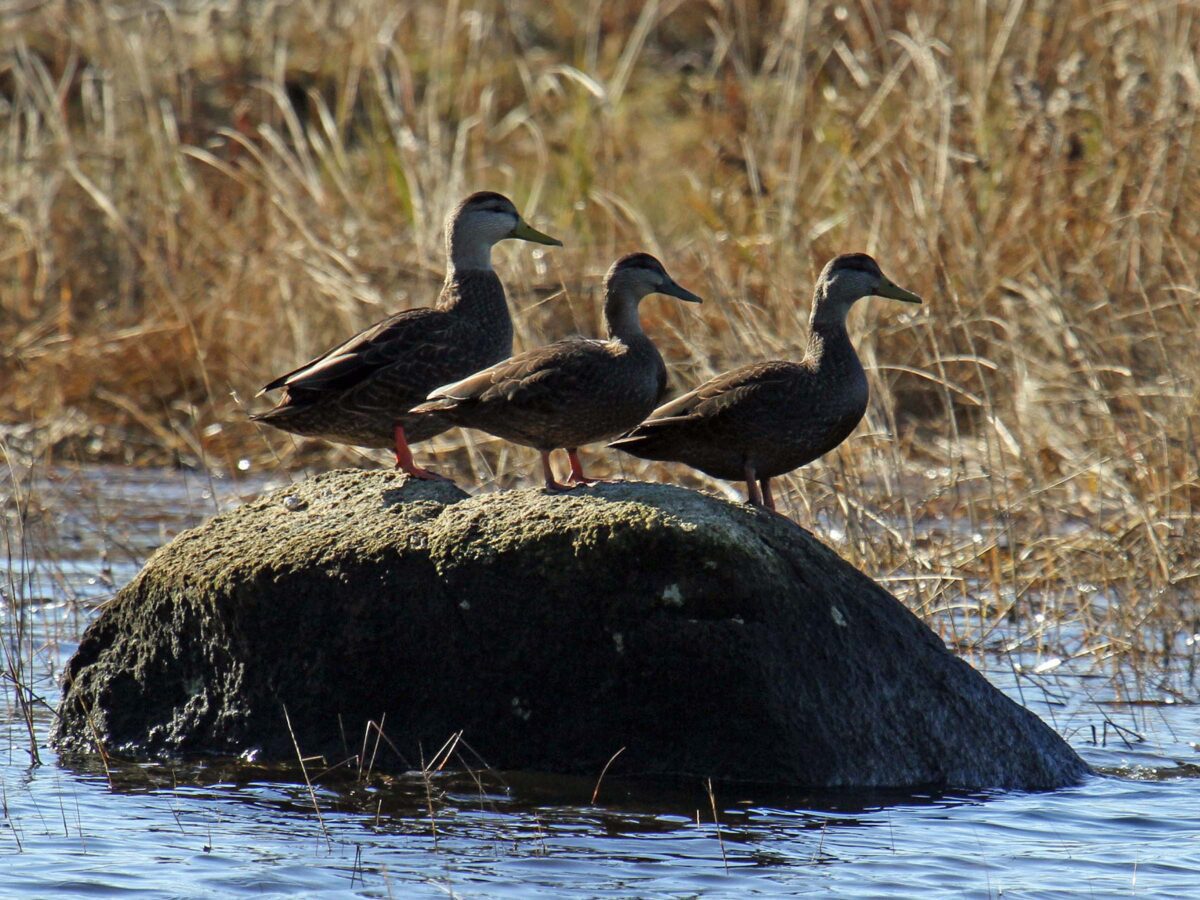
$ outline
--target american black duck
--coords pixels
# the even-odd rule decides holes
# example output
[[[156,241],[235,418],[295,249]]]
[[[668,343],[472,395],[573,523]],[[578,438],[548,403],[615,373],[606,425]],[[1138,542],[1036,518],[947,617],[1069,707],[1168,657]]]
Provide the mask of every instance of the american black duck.
[[[658,350],[642,328],[637,311],[642,298],[654,292],[697,303],[701,299],[675,282],[656,258],[642,252],[620,257],[611,267],[605,279],[607,340],[569,339],[529,351],[429,393],[429,402],[413,410],[413,414],[429,413],[456,425],[478,429],[519,444],[540,450],[546,487],[554,491],[593,481],[584,474],[577,453],[579,446],[621,435],[642,420],[662,398],[666,384],[666,370]],[[572,471],[565,485],[555,479],[549,458],[552,450],[566,449]]]
[[[872,295],[920,304],[921,298],[889,281],[873,258],[861,253],[838,256],[826,265],[815,286],[807,352],[799,362],[777,360],[753,363],[716,376],[693,390],[655,410],[645,422],[609,446],[642,458],[682,462],[717,478],[746,481],[750,503],[775,509],[770,481],[825,454],[846,439],[862,419],[868,404],[868,380],[846,330],[846,316],[855,301]]]
[[[560,246],[561,242],[528,226],[507,196],[482,191],[466,198],[448,216],[445,228],[448,272],[436,305],[398,312],[265,386],[258,394],[280,389],[285,391],[277,407],[251,418],[292,433],[364,447],[394,449],[397,467],[420,479],[440,479],[437,475],[415,464],[408,445],[428,439],[452,426],[435,416],[412,417],[408,412],[436,387],[468,375],[511,355],[513,330],[503,285],[491,266],[491,247],[506,238]]]

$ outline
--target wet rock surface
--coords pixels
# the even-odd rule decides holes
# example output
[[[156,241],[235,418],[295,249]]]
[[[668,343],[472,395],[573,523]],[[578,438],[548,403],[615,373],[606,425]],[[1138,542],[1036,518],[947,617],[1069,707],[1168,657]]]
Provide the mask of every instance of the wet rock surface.
[[[385,735],[375,766],[414,768],[457,732],[484,762],[498,768],[597,773],[621,747],[612,775],[694,775],[821,787],[1049,788],[1078,781],[1089,770],[1053,730],[991,686],[894,598],[795,524],[779,516],[676,487],[646,484],[600,485],[557,496],[533,489],[469,496],[451,485],[412,481],[390,471],[341,470],[273,492],[180,535],[157,553],[89,628],[66,672],[56,741],[63,750],[141,756],[255,752],[260,758],[295,758],[288,722],[302,751],[336,761],[360,752],[368,722],[382,723]]]

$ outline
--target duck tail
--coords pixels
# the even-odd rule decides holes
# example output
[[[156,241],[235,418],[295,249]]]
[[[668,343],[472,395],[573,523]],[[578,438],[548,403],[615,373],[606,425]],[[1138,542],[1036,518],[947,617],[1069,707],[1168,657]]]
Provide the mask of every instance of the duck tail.
[[[289,408],[284,405],[278,405],[270,409],[262,412],[248,414],[248,420],[258,422],[268,422],[274,424],[271,420],[277,420],[286,417],[286,412]]]
[[[663,459],[660,450],[659,441],[653,432],[648,433],[638,430],[608,443],[608,447],[618,450],[643,459]]]
[[[430,400],[412,408],[408,414],[420,416],[451,412],[457,408],[460,401],[453,398],[445,397]]]

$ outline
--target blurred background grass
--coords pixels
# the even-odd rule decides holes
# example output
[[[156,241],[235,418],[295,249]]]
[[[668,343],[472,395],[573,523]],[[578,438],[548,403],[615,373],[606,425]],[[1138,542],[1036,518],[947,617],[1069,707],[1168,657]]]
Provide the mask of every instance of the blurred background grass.
[[[534,224],[567,242],[561,252],[505,243],[495,255],[516,319],[518,348],[601,328],[599,279],[615,255],[639,248],[658,254],[678,280],[710,301],[697,310],[653,298],[642,309],[679,389],[743,361],[801,353],[812,281],[824,262],[839,251],[870,251],[892,278],[928,300],[916,313],[881,300],[859,304],[850,325],[875,390],[866,422],[840,450],[785,481],[783,506],[921,608],[969,597],[983,627],[1037,590],[1040,604],[1069,604],[1108,652],[1152,618],[1168,631],[1200,628],[1190,604],[1200,563],[1197,349],[1200,201],[1196,3],[1053,0],[763,3],[744,0],[437,2],[17,2],[0,13],[0,445],[11,462],[177,464],[235,471],[389,462],[248,424],[258,386],[394,310],[430,303],[442,279],[441,217],[472,189],[506,191]],[[423,462],[490,487],[536,481],[535,453],[456,431],[420,449]],[[719,486],[679,467],[643,464],[592,449],[596,472]]]

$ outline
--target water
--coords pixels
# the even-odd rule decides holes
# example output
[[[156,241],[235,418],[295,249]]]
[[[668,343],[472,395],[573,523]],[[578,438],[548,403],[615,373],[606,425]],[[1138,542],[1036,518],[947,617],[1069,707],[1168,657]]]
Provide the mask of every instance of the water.
[[[32,765],[28,736],[8,681],[0,729],[0,896],[211,896],[526,897],[533,896],[662,897],[824,894],[841,896],[1092,897],[1200,895],[1200,757],[1200,715],[1193,681],[1180,667],[1157,670],[1152,678],[1096,670],[1091,657],[1049,657],[1025,651],[972,658],[994,683],[1053,724],[1091,764],[1109,773],[1057,792],[963,795],[822,795],[722,784],[647,785],[606,779],[594,804],[595,780],[489,772],[363,778],[347,772],[318,778],[311,795],[298,766],[268,768],[219,759],[178,765],[111,763],[94,758],[59,760],[46,744],[58,674],[98,605],[133,575],[147,554],[181,528],[271,485],[263,479],[230,482],[174,473],[97,469],[42,478],[26,517],[25,565],[14,564],[10,592],[27,599],[20,611],[2,604],[10,664],[19,625],[26,670],[35,672],[34,724],[42,765]]]

